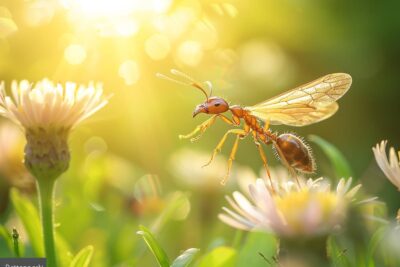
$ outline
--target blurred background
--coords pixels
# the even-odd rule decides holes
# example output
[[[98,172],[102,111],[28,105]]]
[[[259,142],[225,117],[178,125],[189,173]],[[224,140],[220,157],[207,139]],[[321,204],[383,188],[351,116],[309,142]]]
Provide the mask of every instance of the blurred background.
[[[225,195],[238,187],[240,177],[259,177],[262,163],[250,137],[240,143],[229,185],[222,187],[219,182],[226,170],[226,158],[232,146],[233,138],[227,141],[221,154],[208,168],[201,168],[229,126],[219,121],[195,143],[178,139],[178,135],[188,133],[208,117],[204,113],[192,119],[193,107],[204,101],[203,95],[196,90],[156,78],[158,72],[168,74],[171,68],[179,69],[201,81],[210,80],[214,86],[214,95],[225,97],[230,103],[250,106],[328,73],[347,72],[353,76],[352,88],[339,102],[340,108],[337,114],[328,120],[303,128],[273,127],[277,132],[293,131],[302,136],[319,135],[339,148],[350,163],[355,180],[362,182],[367,193],[378,196],[387,203],[389,214],[395,216],[400,196],[394,187],[386,180],[374,161],[371,148],[382,139],[389,139],[389,145],[400,150],[399,103],[400,64],[400,21],[398,17],[399,4],[395,1],[350,1],[283,0],[215,1],[131,0],[0,0],[0,78],[8,86],[13,79],[27,79],[33,82],[46,77],[60,82],[71,81],[82,83],[102,81],[107,94],[113,95],[109,105],[74,132],[71,137],[72,163],[69,171],[59,180],[57,196],[59,203],[56,216],[60,224],[59,231],[75,250],[87,244],[94,244],[96,249],[94,266],[121,266],[125,263],[153,261],[135,233],[139,224],[145,224],[158,233],[169,254],[175,255],[186,247],[198,247],[206,250],[208,246],[232,241],[234,231],[216,219]],[[1,222],[12,224],[12,210],[7,204],[8,188],[17,184],[34,197],[34,183],[17,167],[18,176],[2,173],[3,177],[20,177],[2,179]],[[323,152],[311,143],[319,170],[313,177],[325,176],[338,180]],[[3,146],[22,153],[23,138],[4,129]],[[279,165],[270,148],[265,148],[272,166]],[[2,162],[20,164],[19,158]],[[0,120],[0,127],[13,127]]]

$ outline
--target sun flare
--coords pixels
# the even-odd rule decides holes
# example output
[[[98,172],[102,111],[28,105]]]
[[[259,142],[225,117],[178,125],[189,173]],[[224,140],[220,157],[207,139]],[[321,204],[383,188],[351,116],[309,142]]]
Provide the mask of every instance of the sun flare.
[[[121,0],[61,0],[63,4],[66,8],[85,16],[85,17],[94,19],[99,18],[127,16],[133,13],[139,12],[143,12],[160,13],[164,12],[168,9],[171,4],[172,0],[149,0],[145,1],[135,0],[131,1]]]

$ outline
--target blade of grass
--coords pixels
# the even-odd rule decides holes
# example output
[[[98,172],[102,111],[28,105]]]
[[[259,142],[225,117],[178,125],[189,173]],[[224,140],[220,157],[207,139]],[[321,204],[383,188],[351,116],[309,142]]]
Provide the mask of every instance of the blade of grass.
[[[186,267],[190,265],[196,255],[200,250],[196,248],[190,248],[185,251],[175,259],[171,266],[172,267]]]
[[[170,267],[169,260],[166,253],[152,234],[149,229],[141,225],[142,226],[139,226],[140,231],[137,232],[138,235],[141,235],[148,247],[155,257],[160,267]]]
[[[21,256],[19,245],[19,235],[18,231],[14,228],[12,232],[12,233],[14,252],[15,257],[20,258]]]
[[[93,246],[87,246],[79,251],[75,257],[73,259],[70,265],[70,267],[88,267],[92,258],[94,249]]]
[[[32,247],[34,251],[36,256],[40,257],[44,257],[44,247],[42,241],[42,232],[41,225],[38,212],[35,206],[26,198],[20,195],[16,189],[12,189],[10,195],[13,205],[18,216],[22,222],[29,238]]]
[[[233,267],[236,265],[237,257],[237,252],[235,249],[228,247],[218,247],[207,254],[201,259],[199,264],[198,267]]]
[[[13,252],[13,242],[11,234],[8,231],[3,225],[0,225],[0,237],[2,237],[5,241],[11,253]]]

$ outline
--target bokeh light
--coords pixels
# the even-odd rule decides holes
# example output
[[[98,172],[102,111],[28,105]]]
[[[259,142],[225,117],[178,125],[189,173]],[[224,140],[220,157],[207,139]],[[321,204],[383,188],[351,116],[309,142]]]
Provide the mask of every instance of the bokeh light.
[[[55,2],[54,1],[38,0],[35,0],[31,1],[25,1],[24,4],[24,12],[25,14],[24,19],[26,24],[31,27],[35,27],[50,23],[52,20],[55,14],[57,6]]]
[[[182,63],[189,66],[194,66],[198,65],[201,61],[202,60],[204,51],[201,43],[192,40],[188,40],[180,44],[178,48],[177,49],[177,60]]]
[[[252,79],[270,80],[286,78],[282,76],[290,67],[287,57],[282,49],[276,44],[270,42],[259,40],[254,40],[248,42],[241,47],[240,52],[240,58],[241,69],[244,75],[246,75]]]
[[[137,62],[133,60],[127,60],[122,63],[121,64],[118,71],[119,76],[124,79],[125,84],[127,85],[131,85],[135,84],[139,80],[140,74],[139,67]]]
[[[4,38],[17,31],[18,29],[18,27],[12,18],[12,15],[8,9],[4,7],[0,6],[0,38]]]
[[[153,59],[154,60],[160,60],[165,58],[168,56],[171,47],[169,39],[164,35],[160,34],[154,34],[147,39],[145,43],[145,50],[149,57]]]
[[[64,57],[67,62],[72,65],[78,65],[82,63],[86,58],[87,54],[85,49],[82,45],[78,44],[71,44],[65,49],[64,53]]]

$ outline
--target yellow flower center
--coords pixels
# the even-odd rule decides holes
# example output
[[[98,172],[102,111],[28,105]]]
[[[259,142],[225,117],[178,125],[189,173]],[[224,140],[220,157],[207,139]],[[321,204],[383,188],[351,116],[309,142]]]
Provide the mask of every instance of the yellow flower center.
[[[291,231],[298,234],[305,234],[310,231],[327,230],[325,227],[330,228],[337,222],[341,215],[343,201],[340,200],[337,195],[331,192],[325,192],[311,191],[307,189],[304,189],[300,191],[294,191],[281,196],[275,197],[275,202],[277,207]],[[322,226],[326,229],[310,229],[310,227],[320,227]]]

